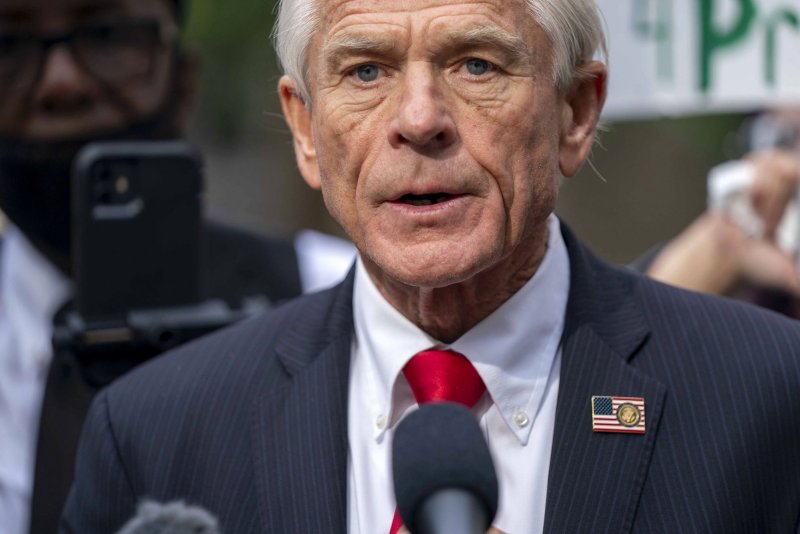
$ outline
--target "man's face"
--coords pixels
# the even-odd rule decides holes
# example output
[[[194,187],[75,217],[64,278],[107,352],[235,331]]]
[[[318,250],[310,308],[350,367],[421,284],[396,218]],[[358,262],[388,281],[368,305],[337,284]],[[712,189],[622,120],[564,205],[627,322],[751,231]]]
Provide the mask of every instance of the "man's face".
[[[320,185],[328,208],[369,261],[393,279],[416,287],[439,287],[462,282],[507,260],[522,267],[546,235],[546,218],[553,210],[562,173],[575,173],[586,153],[565,145],[574,121],[566,94],[556,89],[552,79],[552,47],[547,37],[527,13],[522,0],[330,0],[322,4],[323,21],[309,46],[309,81],[311,100],[307,109],[291,93],[291,81],[282,79],[281,96],[294,134],[301,172],[313,186]]]
[[[44,140],[80,137],[122,128],[153,113],[164,103],[172,76],[172,48],[163,37],[174,29],[174,18],[166,0],[0,0],[0,70],[5,70],[0,81],[0,135],[21,139]],[[43,54],[33,37],[52,38],[73,35],[72,41],[55,42]]]

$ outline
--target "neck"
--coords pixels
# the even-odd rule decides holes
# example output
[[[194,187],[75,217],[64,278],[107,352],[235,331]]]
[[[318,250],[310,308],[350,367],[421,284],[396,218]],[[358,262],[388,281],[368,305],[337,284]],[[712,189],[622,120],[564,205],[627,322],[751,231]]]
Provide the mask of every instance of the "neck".
[[[367,258],[362,256],[367,271],[381,293],[388,302],[419,328],[436,339],[445,343],[452,343],[492,313],[511,297],[537,272],[546,252],[549,232],[545,220],[543,231],[534,232],[510,254],[492,267],[462,282],[442,287],[418,287],[409,285],[392,278]]]

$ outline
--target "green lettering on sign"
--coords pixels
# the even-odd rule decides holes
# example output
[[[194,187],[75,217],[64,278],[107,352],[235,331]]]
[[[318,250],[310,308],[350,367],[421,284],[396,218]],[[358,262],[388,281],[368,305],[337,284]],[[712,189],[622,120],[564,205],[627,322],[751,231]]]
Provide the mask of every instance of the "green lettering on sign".
[[[699,0],[700,9],[701,31],[700,78],[700,91],[706,94],[710,88],[711,67],[713,56],[720,50],[735,44],[744,38],[756,17],[756,6],[753,0],[735,0],[739,5],[738,18],[730,28],[721,28],[715,24],[715,10],[718,0]]]
[[[776,48],[777,31],[780,24],[785,23],[796,31],[800,28],[800,20],[798,14],[787,9],[782,9],[773,14],[767,21],[764,72],[765,79],[770,86],[774,86],[776,81],[775,63],[777,55]]]
[[[672,82],[674,76],[673,71],[673,33],[672,0],[636,0],[633,5],[633,30],[645,39],[653,39],[656,43],[656,57],[657,73],[660,80],[665,83]],[[652,20],[652,6],[651,2],[655,2],[656,17]]]

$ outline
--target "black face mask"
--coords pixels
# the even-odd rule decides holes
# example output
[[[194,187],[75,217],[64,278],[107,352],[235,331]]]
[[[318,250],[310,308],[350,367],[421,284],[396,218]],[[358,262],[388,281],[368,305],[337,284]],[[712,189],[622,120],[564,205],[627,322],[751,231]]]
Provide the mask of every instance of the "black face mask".
[[[83,146],[93,141],[174,139],[180,136],[176,123],[179,100],[179,93],[173,81],[164,103],[151,115],[117,129],[96,132],[91,135],[49,141],[35,141],[0,136],[0,208],[36,247],[65,271],[69,270],[71,223],[71,168],[74,157]]]

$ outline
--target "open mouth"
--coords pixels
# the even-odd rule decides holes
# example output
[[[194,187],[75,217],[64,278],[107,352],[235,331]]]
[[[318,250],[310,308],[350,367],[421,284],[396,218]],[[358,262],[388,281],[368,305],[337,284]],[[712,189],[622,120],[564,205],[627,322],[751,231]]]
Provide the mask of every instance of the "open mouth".
[[[397,200],[396,202],[402,203],[414,206],[428,206],[438,204],[447,201],[456,197],[456,195],[442,192],[438,192],[434,193],[421,195],[409,194],[404,195]]]

